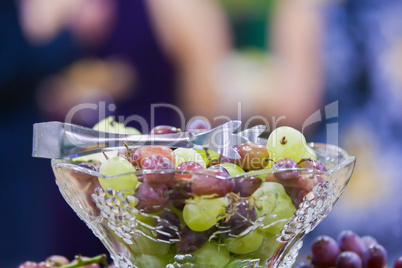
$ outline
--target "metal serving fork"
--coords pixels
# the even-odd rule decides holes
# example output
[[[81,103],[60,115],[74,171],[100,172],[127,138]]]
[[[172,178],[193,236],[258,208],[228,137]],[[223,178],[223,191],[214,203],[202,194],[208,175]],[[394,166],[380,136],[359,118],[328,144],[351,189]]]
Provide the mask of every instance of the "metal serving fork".
[[[33,129],[33,147],[32,156],[44,158],[73,158],[89,152],[97,152],[103,150],[113,150],[126,144],[130,147],[138,147],[146,145],[163,145],[173,147],[184,147],[191,148],[195,146],[211,149],[226,157],[239,160],[240,156],[232,147],[250,141],[241,135],[231,133],[240,127],[242,121],[230,121],[206,132],[196,134],[189,132],[159,135],[129,135],[101,132],[88,128],[68,123],[54,122],[47,122],[34,124]]]

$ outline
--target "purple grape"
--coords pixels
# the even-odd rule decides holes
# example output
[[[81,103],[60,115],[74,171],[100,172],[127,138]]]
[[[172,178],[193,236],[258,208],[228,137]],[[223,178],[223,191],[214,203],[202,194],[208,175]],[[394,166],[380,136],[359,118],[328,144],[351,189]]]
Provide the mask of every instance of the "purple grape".
[[[159,155],[151,155],[145,159],[142,166],[145,171],[150,171],[153,173],[144,173],[144,178],[150,183],[163,183],[167,185],[171,185],[174,180],[175,173],[171,172],[165,173],[163,174],[154,172],[157,170],[174,170],[174,166],[171,161],[167,158],[163,156]]]
[[[234,187],[233,192],[238,194],[242,197],[248,197],[252,195],[261,185],[263,181],[259,178],[255,177],[246,177],[248,178],[236,179],[235,178],[235,183]]]
[[[179,133],[181,132],[180,129],[177,128],[172,126],[162,125],[160,125],[153,128],[150,133],[152,135],[169,134],[175,133]]]
[[[173,206],[178,209],[181,210],[183,210],[186,203],[185,202],[186,199],[191,198],[191,195],[182,192],[176,188],[173,188],[171,193],[169,195],[169,199]]]
[[[354,252],[350,251],[344,251],[337,257],[336,262],[336,267],[339,268],[362,268],[362,262],[361,257]]]
[[[361,240],[363,244],[366,249],[373,245],[378,244],[376,239],[371,236],[364,236],[360,238],[362,239]]]
[[[251,226],[256,219],[257,217],[256,211],[252,208],[250,206],[247,200],[243,199],[239,199],[238,203],[236,205],[235,212],[230,216],[229,220],[223,222],[222,226],[228,227],[230,229],[230,233],[234,235],[238,235]]]
[[[304,159],[301,160],[303,161],[299,162],[298,166],[301,168],[318,169],[316,170],[326,171],[325,165],[322,161],[318,160]]]
[[[299,167],[296,161],[290,158],[284,158],[279,160],[270,168],[274,170],[279,169],[290,169],[299,168]],[[284,172],[278,172],[274,173],[274,178],[279,181],[282,182],[287,182],[292,181],[296,179],[301,175],[298,171],[286,171]]]
[[[167,212],[162,212],[156,220],[155,218],[155,227],[157,230],[157,236],[158,238],[166,241],[170,241],[170,239],[178,239],[179,237],[180,225],[180,219],[175,213],[166,211]]]
[[[309,262],[302,262],[298,264],[294,267],[297,268],[314,268],[314,265]]]
[[[168,205],[168,197],[164,195],[167,193],[168,189],[166,185],[162,184],[150,184],[144,181],[136,190],[135,195],[139,201],[136,207],[141,210],[145,212],[153,212],[160,211]]]
[[[364,245],[361,239],[358,235],[353,232],[349,230],[345,230],[347,231],[342,231],[339,235],[337,239],[339,246],[342,251],[350,251],[354,252],[360,256],[361,258],[363,255],[363,253],[365,249]]]
[[[199,196],[206,195],[213,195],[213,194],[217,197],[222,197],[229,193],[233,191],[234,185],[234,181],[231,179],[218,178],[215,176],[228,177],[230,173],[225,173],[218,170],[210,169],[205,171],[205,174],[194,174],[192,178],[192,191],[195,195]]]
[[[189,180],[184,179],[177,181],[177,182],[171,190],[171,192],[169,195],[169,199],[173,206],[182,211],[185,205],[185,200],[191,198],[192,196],[192,192],[191,181]]]
[[[181,232],[181,241],[177,242],[176,245],[177,248],[180,253],[185,254],[191,253],[201,248],[207,242],[209,235],[210,232],[208,230],[203,232],[197,232],[192,230],[188,227],[186,225]]]
[[[365,268],[381,268],[385,266],[387,261],[387,252],[384,248],[384,247],[378,244],[370,246],[368,249],[367,248],[364,252],[363,257],[363,263]]]
[[[394,264],[394,268],[402,268],[402,256],[397,259],[396,260]]]
[[[338,244],[335,240],[330,237],[326,236],[318,236],[313,242],[311,246],[311,250],[314,264],[316,264],[324,266],[334,266],[335,264],[336,259],[341,252]]]

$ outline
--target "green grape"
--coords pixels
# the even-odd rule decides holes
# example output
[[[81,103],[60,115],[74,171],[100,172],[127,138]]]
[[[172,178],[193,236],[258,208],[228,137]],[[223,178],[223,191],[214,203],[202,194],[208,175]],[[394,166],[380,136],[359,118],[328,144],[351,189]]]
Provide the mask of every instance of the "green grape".
[[[158,268],[165,267],[172,261],[173,263],[174,255],[172,254],[168,254],[161,256],[143,255],[139,255],[135,256],[136,263],[138,267],[151,268]]]
[[[225,266],[230,260],[230,254],[228,250],[222,246],[220,246],[212,242],[207,242],[202,248],[192,253],[195,257],[195,267],[203,267],[220,268]]]
[[[133,243],[133,244],[128,245],[134,254],[143,255],[141,254],[156,256],[163,256],[167,254],[169,252],[170,248],[170,244],[155,241],[152,239],[157,239],[155,235],[153,235],[149,229],[143,226],[139,225],[138,224],[137,230],[138,230],[145,234],[146,236],[142,234],[132,239]],[[148,236],[150,237],[145,237]],[[148,266],[143,266],[146,267]]]
[[[279,127],[274,130],[270,135],[268,139],[267,148],[271,159],[275,161],[275,162],[283,158],[291,158],[297,162],[299,162],[302,158],[305,153],[307,147],[305,138],[302,133],[295,129],[290,127]]]
[[[157,216],[161,213],[159,212],[156,212],[152,213],[141,213],[143,214],[137,213],[135,215],[136,221],[140,221],[142,223],[149,225],[149,226],[153,226],[154,224],[154,216]]]
[[[227,268],[237,268],[252,267],[256,267],[256,262],[258,262],[258,260],[254,259],[247,255],[246,256],[242,255],[230,259],[232,260],[224,267]]]
[[[175,161],[175,168],[179,165],[184,162],[191,161],[199,163],[199,164],[205,168],[206,168],[206,164],[201,154],[194,149],[184,148],[179,148],[175,150],[174,149]]]
[[[201,197],[196,197],[193,199],[189,199],[184,207],[183,212],[183,216],[184,220],[188,227],[194,231],[200,232],[205,231],[209,229],[217,223],[224,215],[227,204],[226,198],[211,198],[209,199]]]
[[[264,217],[263,222],[264,226],[262,229],[268,233],[277,234],[283,229],[283,225],[288,221],[294,216],[295,208],[290,197],[286,193],[284,188],[281,184],[274,182],[264,182],[253,194],[250,200],[252,205],[256,210],[257,218]]]
[[[103,132],[121,134],[141,135],[141,132],[135,128],[131,127],[127,127],[122,123],[121,123],[114,121],[114,117],[110,116],[102,120],[96,124],[93,128],[95,130]]]
[[[136,188],[134,189],[136,189],[143,183],[140,181],[138,181],[136,185]]]
[[[262,242],[263,238],[263,236],[259,230],[254,230],[252,231],[246,235],[238,238],[229,238],[225,240],[226,247],[231,253],[240,254],[247,254],[253,252],[259,248]]]
[[[125,173],[131,173],[137,171],[134,167],[129,161],[122,157],[117,156],[108,159],[100,165],[99,172],[102,174],[109,177],[116,176],[120,174],[126,174],[118,177],[107,179],[99,178],[99,182],[104,189],[110,188],[116,191],[129,190],[135,190],[137,185],[138,179],[136,175],[132,174],[127,174]]]
[[[217,165],[223,167],[227,170],[230,175],[231,176],[235,176],[246,172],[239,166],[235,164],[231,163],[224,163]]]
[[[306,148],[306,150],[302,158],[303,159],[309,159],[316,160],[317,158],[317,156],[314,150],[310,147],[306,145],[305,150]]]
[[[265,267],[266,265],[266,261],[272,258],[279,249],[283,244],[284,243],[279,242],[276,240],[277,236],[273,234],[265,233],[260,247],[255,251],[251,254],[251,258],[258,259],[260,259],[260,265]]]
[[[193,149],[196,151],[201,155],[203,159],[207,166],[210,166],[212,164],[211,161],[219,161],[220,155],[220,154],[212,150],[207,150],[208,154],[208,156],[204,149]],[[209,159],[208,157],[209,154]]]

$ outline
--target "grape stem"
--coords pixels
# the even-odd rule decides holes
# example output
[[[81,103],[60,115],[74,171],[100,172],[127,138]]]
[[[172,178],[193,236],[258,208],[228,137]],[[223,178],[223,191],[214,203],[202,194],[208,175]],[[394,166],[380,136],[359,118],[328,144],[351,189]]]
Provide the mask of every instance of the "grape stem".
[[[126,148],[126,155],[127,159],[130,159],[130,150],[128,145],[126,141],[123,141],[123,143]]]
[[[103,154],[107,161],[109,158],[103,150],[102,151]]]
[[[106,267],[108,266],[107,260],[107,256],[105,254],[101,254],[91,258],[83,260],[80,255],[75,257],[76,261],[76,263],[72,263],[62,266],[58,267],[61,268],[70,268],[81,267],[87,265],[94,264],[96,263],[101,264]]]

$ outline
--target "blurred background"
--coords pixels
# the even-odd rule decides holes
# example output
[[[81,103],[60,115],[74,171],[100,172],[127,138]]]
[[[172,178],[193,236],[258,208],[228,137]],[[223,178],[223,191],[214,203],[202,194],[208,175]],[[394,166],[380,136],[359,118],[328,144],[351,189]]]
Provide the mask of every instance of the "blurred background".
[[[328,124],[336,124],[339,135],[337,142],[358,159],[356,169],[348,188],[329,216],[308,237],[300,255],[301,259],[308,255],[310,239],[320,234],[338,235],[341,230],[350,229],[361,235],[373,235],[388,251],[390,263],[402,253],[402,200],[400,196],[402,177],[399,169],[402,145],[402,1],[360,0],[327,1],[313,0],[194,0],[190,1],[170,0],[125,1],[120,0],[1,0],[0,5],[0,165],[2,171],[0,194],[1,213],[0,267],[14,267],[26,260],[40,261],[53,254],[60,254],[71,258],[77,253],[93,256],[107,251],[63,200],[55,184],[49,160],[31,158],[32,138],[32,123],[54,120],[63,121],[73,108],[82,103],[105,104],[109,108],[104,115],[140,116],[150,123],[180,126],[180,119],[176,110],[164,107],[152,112],[151,105],[159,103],[173,104],[184,112],[186,120],[196,115],[206,116],[214,124],[217,116],[255,120],[254,124],[268,121],[303,129],[310,141],[328,142]],[[74,114],[72,122],[91,127],[100,119],[100,109],[85,109]],[[307,119],[318,110],[321,119],[305,128]],[[329,115],[326,106],[338,108]],[[132,125],[145,132],[136,121]]]

